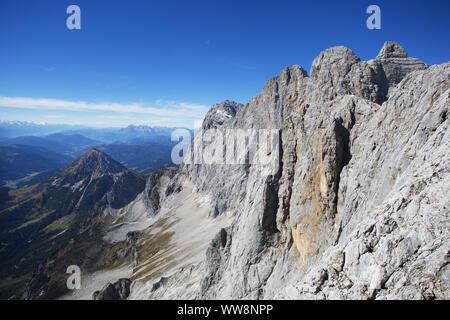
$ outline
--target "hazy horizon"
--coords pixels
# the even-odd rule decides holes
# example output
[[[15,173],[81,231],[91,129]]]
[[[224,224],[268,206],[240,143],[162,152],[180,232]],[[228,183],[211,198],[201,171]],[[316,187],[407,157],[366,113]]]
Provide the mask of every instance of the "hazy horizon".
[[[180,126],[158,125],[151,125],[131,123],[129,124],[121,125],[113,126],[115,125],[105,126],[99,126],[82,124],[70,123],[59,123],[39,122],[31,120],[32,121],[24,120],[6,120],[0,119],[0,123],[24,123],[31,124],[39,126],[39,125],[44,126],[68,126],[68,127],[72,126],[77,128],[90,129],[117,129],[131,127],[138,127],[161,128],[182,128],[193,129],[187,126]]]

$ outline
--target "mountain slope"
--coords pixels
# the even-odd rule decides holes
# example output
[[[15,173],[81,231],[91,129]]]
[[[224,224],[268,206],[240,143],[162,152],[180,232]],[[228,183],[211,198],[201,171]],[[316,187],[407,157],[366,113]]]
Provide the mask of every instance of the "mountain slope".
[[[0,186],[14,187],[29,184],[33,184],[33,182],[45,179],[52,175],[58,170],[63,168],[70,163],[71,159],[70,157],[53,152],[43,148],[23,145],[12,145],[10,146],[0,147]]]
[[[181,172],[173,179],[194,184],[194,196],[202,194],[209,198],[210,216],[219,218],[231,214],[234,218],[232,224],[218,233],[207,250],[205,259],[188,269],[181,262],[170,271],[133,282],[130,299],[194,297],[204,299],[280,298],[309,299],[448,299],[449,277],[448,256],[449,248],[448,202],[450,162],[448,108],[450,104],[450,63],[430,67],[417,59],[408,57],[400,45],[387,41],[375,59],[363,62],[347,47],[332,47],[323,52],[314,60],[309,74],[299,66],[289,67],[267,82],[262,92],[220,126],[226,142],[235,129],[273,129],[280,134],[270,150],[280,155],[270,174],[258,164],[230,165],[198,164],[187,157]],[[202,152],[223,154],[224,147],[217,143],[199,147]],[[202,141],[202,133],[197,133],[193,144]]]
[[[102,241],[102,236],[109,220],[102,215],[105,209],[121,208],[133,200],[144,189],[145,181],[143,177],[131,172],[105,154],[92,148],[60,173],[46,181],[29,187],[9,191],[10,198],[0,211],[0,256],[1,264],[0,273],[2,298],[55,298],[67,291],[65,284],[65,271],[70,264],[79,265],[86,270],[90,270],[113,263],[111,259],[105,257],[110,246]]]

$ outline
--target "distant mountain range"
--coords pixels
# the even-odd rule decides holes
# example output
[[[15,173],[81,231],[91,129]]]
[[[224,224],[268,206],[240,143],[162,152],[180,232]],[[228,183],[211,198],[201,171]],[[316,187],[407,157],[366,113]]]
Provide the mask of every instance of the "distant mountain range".
[[[65,135],[57,133],[46,136],[24,136],[7,139],[0,141],[0,186],[13,187],[18,187],[34,183],[42,180],[50,176],[66,166],[76,157],[91,147],[101,144],[101,142],[89,139],[80,135]]]
[[[175,127],[171,128],[167,127],[153,127],[145,126],[131,125],[124,128],[89,128],[65,131],[61,133],[70,135],[77,134],[82,135],[88,138],[101,141],[105,143],[112,143],[116,142],[127,143],[145,142],[154,141],[152,142],[158,141],[162,138],[165,137],[170,139],[171,135],[174,130],[179,129],[179,127]],[[193,134],[192,130],[189,131]]]
[[[14,294],[16,298],[28,299],[40,294],[43,288],[47,289],[43,297],[57,297],[66,291],[64,276],[67,264],[77,264],[80,256],[85,256],[86,268],[94,269],[100,266],[97,262],[104,266],[111,265],[120,260],[129,257],[114,257],[112,248],[108,248],[101,238],[105,225],[100,213],[106,208],[121,208],[133,200],[145,188],[145,177],[129,170],[99,150],[91,149],[58,174],[42,183],[8,192],[0,189],[0,197],[4,200],[0,206],[0,280],[17,275],[21,279],[17,282],[3,281],[0,298],[7,298]],[[94,249],[87,252],[86,248]],[[95,257],[90,260],[89,255]]]
[[[127,143],[135,141],[145,141],[147,142],[151,140],[155,141],[162,137],[170,137],[173,131],[181,127],[154,127],[143,125],[131,125],[121,128],[96,128],[81,126],[61,124],[55,125],[21,121],[0,121],[0,141],[25,136],[46,136],[58,133],[66,135],[81,135],[87,138],[104,143],[111,143],[118,142]],[[190,130],[191,134],[194,131]]]
[[[63,168],[88,149],[95,147],[105,152],[128,168],[140,173],[146,173],[172,165],[170,156],[172,147],[178,142],[171,142],[171,134],[176,128],[139,126],[132,125],[125,128],[92,128],[68,126],[56,126],[24,122],[1,121],[0,125],[0,185],[13,188],[35,183],[47,178]],[[50,134],[42,134],[50,130],[64,129],[74,129]],[[20,135],[13,137],[1,137],[5,131]]]
[[[45,136],[23,136],[7,139],[0,141],[0,145],[2,146],[23,145],[44,148],[50,151],[66,155],[72,157],[72,158],[78,156],[91,147],[102,144],[100,141],[90,139],[78,134],[68,135],[58,133]]]
[[[86,127],[81,126],[62,124],[52,124],[40,123],[24,121],[0,121],[0,138],[12,138],[21,136],[36,135],[46,135],[63,131],[81,129]]]

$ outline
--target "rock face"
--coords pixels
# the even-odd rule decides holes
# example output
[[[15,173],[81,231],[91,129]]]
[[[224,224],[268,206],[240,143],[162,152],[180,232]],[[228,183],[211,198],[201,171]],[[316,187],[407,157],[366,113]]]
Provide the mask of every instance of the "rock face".
[[[229,122],[244,105],[233,101],[227,100],[221,103],[213,105],[207,113],[204,120],[202,124],[202,128],[206,130],[207,129],[211,129],[216,128],[221,126],[225,123]]]
[[[417,70],[422,70],[427,68],[429,66],[416,58],[408,58],[408,57],[405,51],[399,44],[393,42],[387,41],[384,45],[374,62],[382,68],[389,87],[398,84],[406,75],[412,71]]]
[[[448,260],[450,249],[449,217],[450,171],[450,133],[448,115],[450,100],[450,62],[429,67],[418,59],[410,58],[399,44],[386,42],[376,59],[362,62],[350,49],[341,46],[327,49],[314,59],[309,74],[299,66],[288,67],[266,83],[262,92],[244,105],[228,100],[213,106],[207,114],[179,170],[168,169],[152,173],[133,187],[131,174],[119,168],[110,175],[115,184],[113,195],[124,195],[123,202],[107,196],[107,210],[113,218],[108,238],[118,253],[130,247],[133,260],[131,276],[108,285],[93,295],[95,299],[441,299],[449,299],[450,275]],[[108,166],[105,161],[95,161],[102,164],[93,174]],[[267,163],[256,160],[269,159]]]
[[[160,208],[161,203],[165,198],[176,190],[177,186],[177,182],[174,178],[176,171],[169,169],[162,169],[157,171],[150,174],[149,175],[146,181],[145,188],[143,194],[143,201],[147,210],[149,216],[155,215]]]
[[[121,278],[117,282],[108,284],[100,291],[94,292],[93,297],[94,300],[125,300],[129,296],[130,292],[130,287],[131,281],[125,278]]]
[[[322,299],[384,299],[388,298],[449,299],[450,272],[448,258],[450,247],[448,194],[450,190],[450,134],[448,116],[450,101],[450,63],[429,67],[418,59],[410,58],[399,44],[387,41],[376,58],[367,62],[361,61],[350,49],[343,47],[330,48],[319,54],[312,64],[310,76],[299,66],[288,67],[267,83],[261,93],[244,106],[227,101],[213,107],[206,117],[202,129],[219,129],[227,137],[233,129],[276,129],[279,133],[277,171],[266,175],[260,166],[248,164],[223,165],[195,163],[187,157],[180,174],[188,177],[198,191],[211,196],[211,217],[233,214],[234,220],[231,226],[221,230],[211,243],[204,262],[197,266],[202,279],[199,288],[183,288],[183,277],[188,278],[193,275],[181,271],[160,286],[185,292],[202,299],[263,299],[267,298]],[[219,154],[224,154],[221,145],[202,146]],[[202,137],[197,134],[190,155]]]
[[[384,44],[377,57],[378,59],[387,58],[407,58],[407,55],[405,49],[397,43],[390,41],[386,41]]]

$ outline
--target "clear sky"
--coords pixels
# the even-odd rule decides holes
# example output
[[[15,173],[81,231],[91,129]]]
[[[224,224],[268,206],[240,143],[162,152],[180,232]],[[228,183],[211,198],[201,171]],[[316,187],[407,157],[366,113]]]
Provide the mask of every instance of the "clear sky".
[[[312,60],[327,47],[341,45],[349,47],[363,60],[374,58],[386,40],[399,42],[406,50],[409,56],[417,57],[431,65],[449,61],[450,0],[422,1],[381,1],[349,0],[343,1],[231,0],[178,1],[170,0],[69,0],[0,0],[0,120],[22,120],[53,123],[69,123],[102,126],[119,126],[132,124],[193,126],[193,119],[201,119],[210,105],[228,99],[244,103],[261,91],[266,81],[288,66],[297,64],[309,70]],[[67,6],[75,4],[81,8],[81,30],[68,30],[66,26]],[[366,9],[371,3],[381,7],[381,30],[368,30]]]

